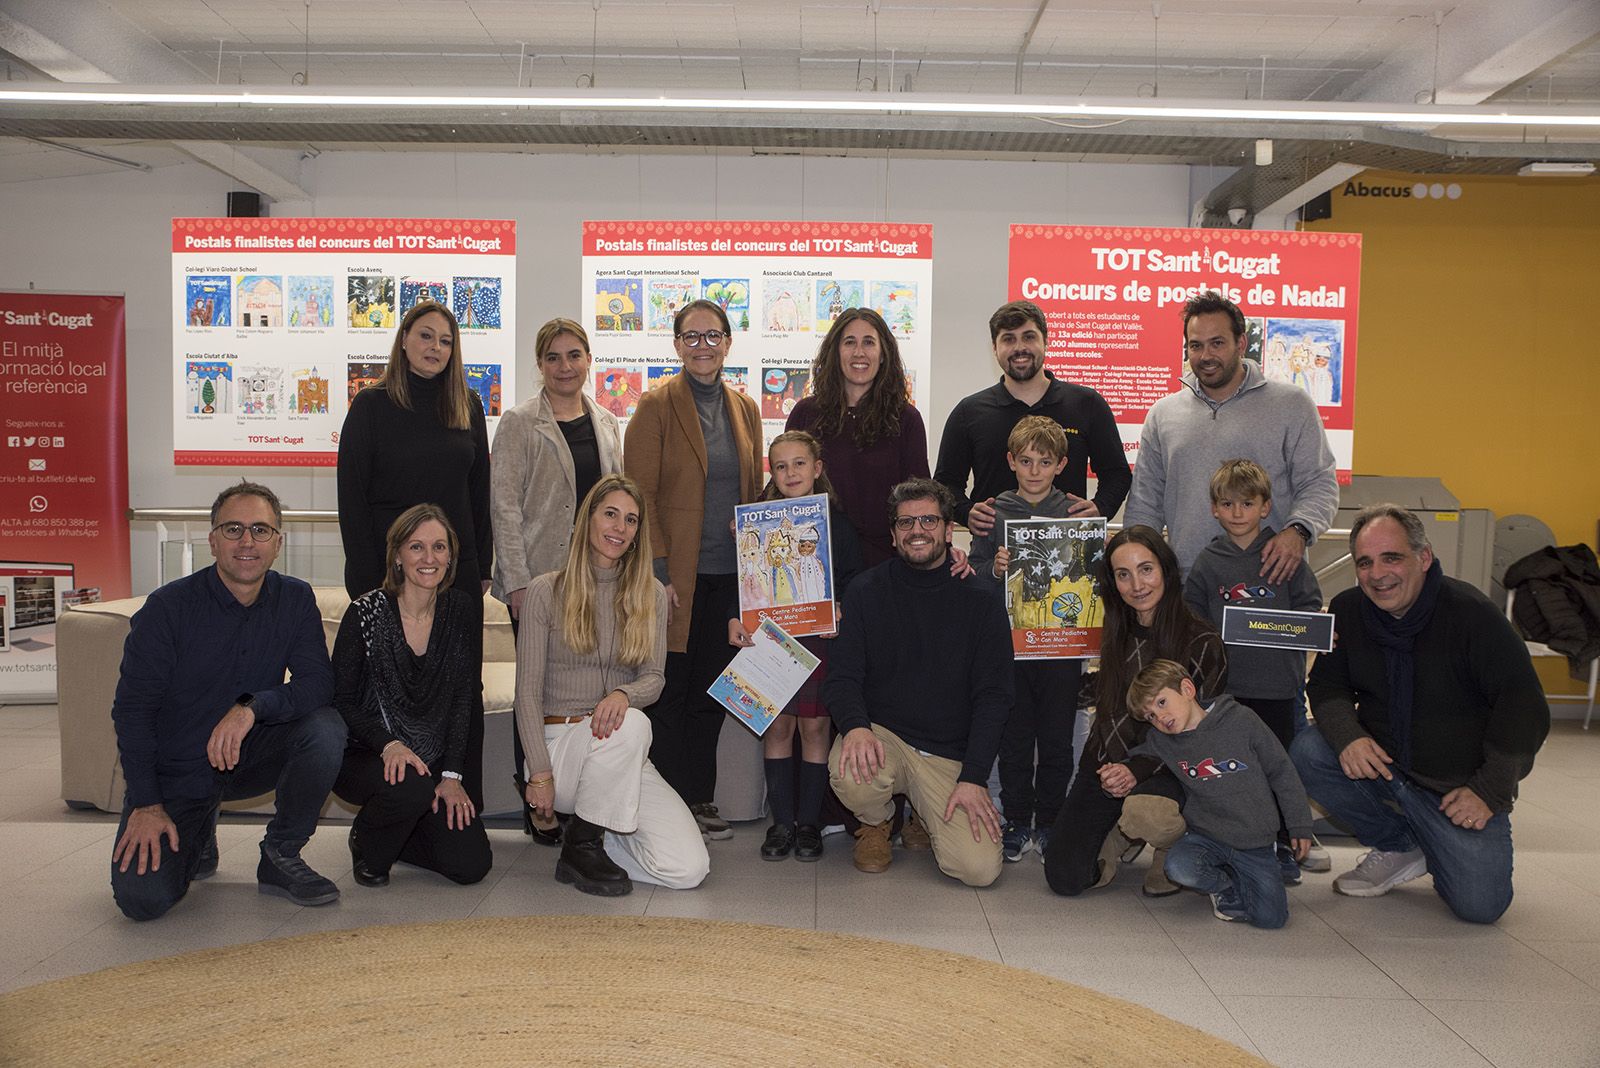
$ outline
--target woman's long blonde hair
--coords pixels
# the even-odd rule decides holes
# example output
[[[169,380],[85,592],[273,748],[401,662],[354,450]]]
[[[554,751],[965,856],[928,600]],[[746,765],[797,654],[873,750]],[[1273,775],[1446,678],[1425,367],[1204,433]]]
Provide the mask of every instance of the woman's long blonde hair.
[[[404,338],[422,316],[434,312],[441,314],[448,322],[452,340],[450,361],[440,374],[443,379],[438,415],[448,429],[463,430],[471,428],[471,396],[466,382],[462,350],[462,335],[455,315],[446,305],[432,301],[423,301],[414,306],[403,318],[392,343],[390,358],[381,382],[396,406],[406,410],[414,410],[407,375],[410,368],[404,349]]]
[[[564,642],[573,653],[590,656],[596,649],[595,599],[598,593],[590,562],[589,527],[605,496],[619,490],[631,496],[639,510],[639,524],[634,542],[621,561],[614,602],[619,662],[632,666],[643,664],[651,656],[656,644],[656,598],[648,517],[641,492],[634,481],[618,473],[601,477],[580,504],[566,560],[554,588],[555,608]]]

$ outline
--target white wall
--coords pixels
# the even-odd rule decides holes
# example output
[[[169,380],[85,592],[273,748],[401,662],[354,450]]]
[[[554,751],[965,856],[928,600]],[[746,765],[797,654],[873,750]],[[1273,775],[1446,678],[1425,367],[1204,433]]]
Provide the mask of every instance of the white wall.
[[[961,397],[995,380],[986,324],[992,310],[1006,299],[1007,226],[1022,222],[1183,227],[1189,217],[1189,168],[1179,166],[793,157],[455,153],[443,152],[327,152],[303,165],[300,180],[315,199],[281,208],[277,215],[512,218],[518,223],[518,370],[523,396],[537,387],[530,342],[538,324],[557,314],[580,318],[580,223],[589,218],[693,218],[902,221],[933,224],[935,242],[932,409],[927,414],[932,452],[949,411]],[[172,464],[170,218],[223,215],[230,180],[197,163],[155,170],[0,184],[0,288],[127,294],[130,504],[137,508],[206,505],[224,483],[245,475],[272,484],[290,508],[335,508],[333,470],[176,468]],[[134,589],[141,593],[157,583],[151,534],[135,531]]]

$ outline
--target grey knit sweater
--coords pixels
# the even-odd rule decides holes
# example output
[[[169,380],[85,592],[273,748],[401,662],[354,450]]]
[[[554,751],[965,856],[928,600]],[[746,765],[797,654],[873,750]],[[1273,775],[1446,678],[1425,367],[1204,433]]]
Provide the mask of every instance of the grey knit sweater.
[[[618,689],[627,695],[631,707],[642,708],[656,700],[663,688],[666,651],[666,601],[664,589],[656,583],[656,628],[654,648],[643,665],[624,665],[617,660],[618,638],[614,607],[618,569],[593,568],[597,586],[595,604],[597,640],[594,653],[579,656],[567,646],[561,632],[559,609],[553,597],[557,571],[534,578],[527,588],[519,627],[515,712],[530,774],[550,769],[550,760],[544,737],[543,717],[587,715],[609,693]]]

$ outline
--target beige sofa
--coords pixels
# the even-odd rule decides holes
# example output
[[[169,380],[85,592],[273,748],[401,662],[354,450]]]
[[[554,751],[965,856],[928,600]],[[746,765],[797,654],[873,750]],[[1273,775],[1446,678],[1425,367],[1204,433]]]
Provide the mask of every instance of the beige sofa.
[[[58,703],[60,730],[62,799],[71,807],[120,812],[125,787],[110,713],[130,618],[144,603],[144,597],[74,607],[58,623]],[[521,803],[511,779],[515,682],[515,649],[508,612],[500,601],[484,597],[485,812],[491,816],[520,813]],[[730,718],[721,734],[717,801],[726,817],[739,820],[760,818],[765,802],[759,739]],[[329,652],[350,599],[341,587],[314,587]],[[228,803],[228,811],[271,813],[269,796]],[[339,799],[330,796],[323,815],[336,818],[354,815]]]

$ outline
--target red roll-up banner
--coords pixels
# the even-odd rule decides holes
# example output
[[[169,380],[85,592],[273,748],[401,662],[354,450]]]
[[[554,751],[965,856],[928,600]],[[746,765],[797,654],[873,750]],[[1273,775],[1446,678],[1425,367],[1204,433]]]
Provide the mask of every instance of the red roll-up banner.
[[[131,583],[128,520],[124,301],[123,297],[0,291],[0,542],[0,702],[56,699],[56,622],[72,605],[129,596]]]

